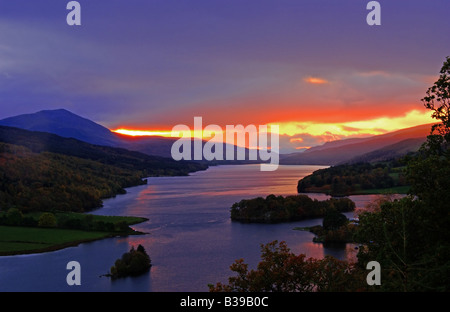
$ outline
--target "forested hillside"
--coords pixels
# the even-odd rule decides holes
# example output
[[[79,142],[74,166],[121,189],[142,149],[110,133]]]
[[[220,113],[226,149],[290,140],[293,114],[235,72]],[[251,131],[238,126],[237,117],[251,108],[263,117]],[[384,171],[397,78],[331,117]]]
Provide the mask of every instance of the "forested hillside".
[[[404,171],[405,165],[398,161],[393,160],[388,162],[374,163],[362,163],[333,166],[329,168],[318,170],[300,180],[297,187],[298,193],[309,193],[313,192],[329,194],[335,196],[345,196],[353,194],[392,192],[402,193],[406,192],[408,188],[408,184],[405,178]]]
[[[120,168],[85,159],[47,152],[35,153],[27,148],[15,145],[0,143],[0,204],[4,211],[14,206],[23,211],[47,211],[51,210],[74,211],[86,211],[101,206],[101,199],[125,192],[123,188],[135,185],[143,184],[144,174],[139,171]]]
[[[92,145],[87,143],[50,134],[5,127],[0,127],[0,208],[5,211],[14,207],[26,212],[31,211],[88,211],[102,205],[102,199],[126,192],[124,188],[145,183],[144,178],[149,176],[166,175],[185,175],[192,171],[201,170],[207,167],[198,164],[178,162],[165,158],[155,157],[120,149]]]

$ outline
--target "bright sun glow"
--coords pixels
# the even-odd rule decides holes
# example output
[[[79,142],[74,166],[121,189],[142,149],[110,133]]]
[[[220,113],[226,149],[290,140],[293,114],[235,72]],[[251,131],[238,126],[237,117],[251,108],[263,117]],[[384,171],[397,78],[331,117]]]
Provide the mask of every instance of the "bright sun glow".
[[[152,136],[169,137],[174,137],[178,138],[185,137],[200,137],[207,138],[211,135],[204,131],[193,131],[195,130],[187,131],[177,131],[172,134],[172,131],[152,130],[136,130],[120,128],[121,129],[111,130],[113,132],[125,135],[136,137],[148,137]]]
[[[169,131],[162,131],[142,130],[134,130],[119,128],[121,129],[112,130],[112,132],[113,132],[125,135],[134,136],[171,136],[171,132]]]
[[[401,117],[389,117],[379,118],[371,120],[329,124],[325,123],[305,122],[285,122],[279,123],[279,133],[290,136],[297,134],[307,133],[313,136],[330,135],[346,137],[351,136],[362,136],[377,135],[423,124],[433,123],[435,120],[431,118],[431,115],[414,110]]]

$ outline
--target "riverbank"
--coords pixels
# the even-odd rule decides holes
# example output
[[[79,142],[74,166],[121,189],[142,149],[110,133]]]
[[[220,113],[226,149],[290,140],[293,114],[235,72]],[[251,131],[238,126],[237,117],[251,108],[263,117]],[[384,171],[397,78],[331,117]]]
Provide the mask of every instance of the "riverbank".
[[[129,226],[149,220],[145,218],[105,216],[92,216],[93,221],[106,223],[102,220],[107,220],[114,226],[107,230],[90,230],[82,229],[56,228],[49,228],[34,226],[22,226],[0,225],[0,256],[4,256],[39,253],[49,252],[79,245],[79,244],[112,237],[135,235],[141,235],[146,233],[136,231]],[[77,214],[73,214],[71,220],[80,220],[81,215]]]

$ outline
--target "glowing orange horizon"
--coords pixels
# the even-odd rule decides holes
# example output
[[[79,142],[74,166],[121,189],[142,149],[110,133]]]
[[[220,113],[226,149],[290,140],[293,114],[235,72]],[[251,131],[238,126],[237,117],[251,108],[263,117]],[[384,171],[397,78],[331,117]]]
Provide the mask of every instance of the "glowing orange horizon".
[[[222,142],[226,142],[226,131],[217,131],[219,132],[209,131],[204,129],[200,130],[180,131],[178,130],[173,132],[164,130],[134,130],[128,129],[121,128],[114,130],[110,130],[113,132],[134,137],[142,137],[157,136],[177,138],[196,138],[207,139],[213,141]],[[252,149],[262,149],[258,146],[249,146],[250,142],[246,139],[244,143],[236,143],[236,145],[241,146]],[[240,130],[235,131],[237,135]],[[267,147],[267,149],[271,149],[271,147]]]
[[[277,123],[275,122],[267,124],[268,126],[279,125],[279,134],[282,135],[292,136],[304,133],[314,136],[322,136],[326,135],[336,139],[353,136],[366,136],[377,135],[419,125],[432,123],[436,121],[429,115],[417,110],[413,110],[399,117],[388,117],[376,118],[369,120],[356,121],[339,123],[301,122],[293,121],[287,122],[285,121]],[[134,137],[141,136],[183,137],[192,137],[203,138],[207,137],[204,131],[193,131],[195,130],[176,132],[173,136],[171,130],[152,129],[148,130],[143,130],[119,128],[111,131],[117,133]]]
[[[159,130],[137,130],[120,128],[119,129],[111,130],[113,132],[125,135],[132,136],[161,136],[166,137],[166,136],[170,137],[171,135],[171,131]]]

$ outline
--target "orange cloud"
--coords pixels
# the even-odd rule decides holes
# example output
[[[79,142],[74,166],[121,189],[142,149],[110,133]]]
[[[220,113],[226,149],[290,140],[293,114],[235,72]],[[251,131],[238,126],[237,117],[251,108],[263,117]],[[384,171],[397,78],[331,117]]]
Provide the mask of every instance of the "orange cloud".
[[[326,84],[329,82],[325,79],[316,77],[308,77],[303,80],[306,82],[312,84]]]

